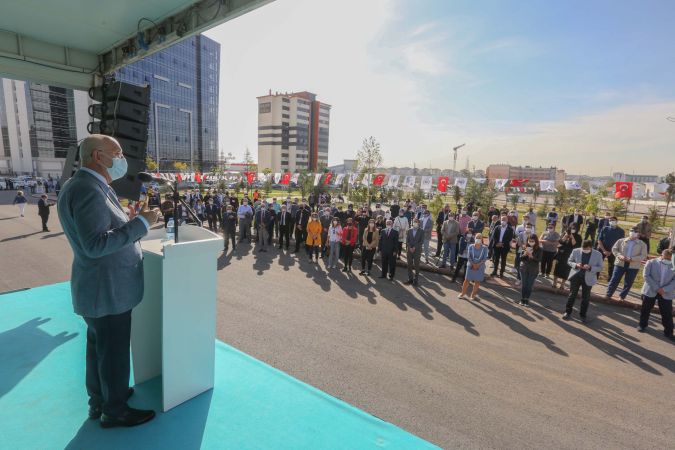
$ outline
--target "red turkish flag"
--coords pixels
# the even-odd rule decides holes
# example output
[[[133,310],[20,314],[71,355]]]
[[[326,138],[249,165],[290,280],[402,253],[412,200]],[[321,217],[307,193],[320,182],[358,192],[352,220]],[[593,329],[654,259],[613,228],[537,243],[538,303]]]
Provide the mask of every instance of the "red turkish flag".
[[[529,179],[512,179],[514,180],[510,180],[510,185],[514,187],[519,187],[523,185],[525,183],[529,181]]]
[[[244,172],[244,174],[247,179],[247,181],[249,185],[252,184],[255,178],[255,172]]]
[[[182,175],[179,173],[176,174],[176,179],[178,182],[182,182]]]
[[[195,180],[197,183],[201,183],[202,181],[202,175],[198,172],[196,173],[195,174]]]
[[[333,176],[333,173],[331,172],[329,172],[325,174],[323,185],[328,185]]]
[[[624,198],[632,198],[632,194],[633,184],[632,182],[616,182],[615,187],[615,199]]]
[[[373,181],[373,185],[376,186],[381,186],[383,183],[385,176],[385,174],[377,174],[374,179]]]
[[[438,191],[442,192],[446,192],[449,181],[449,177],[447,176],[440,176],[438,179]]]
[[[283,174],[280,181],[280,184],[284,185],[288,185],[290,180],[291,175],[290,172],[287,172]]]

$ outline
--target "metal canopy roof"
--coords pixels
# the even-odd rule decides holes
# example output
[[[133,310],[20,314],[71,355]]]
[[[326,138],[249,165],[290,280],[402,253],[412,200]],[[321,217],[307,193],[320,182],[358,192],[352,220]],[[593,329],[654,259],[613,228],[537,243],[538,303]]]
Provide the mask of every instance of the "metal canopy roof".
[[[87,89],[100,81],[100,77],[136,60],[261,6],[274,0],[205,0],[199,1],[179,0],[4,0],[1,8],[0,21],[0,76],[29,80],[78,89]]]

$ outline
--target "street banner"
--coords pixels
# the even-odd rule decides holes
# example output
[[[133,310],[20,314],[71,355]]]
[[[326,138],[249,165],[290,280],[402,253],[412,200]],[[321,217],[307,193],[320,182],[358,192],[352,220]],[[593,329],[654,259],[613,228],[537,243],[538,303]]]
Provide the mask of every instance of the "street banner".
[[[342,185],[345,175],[346,174],[340,174],[336,175],[334,183],[337,187],[338,186]]]
[[[331,172],[327,172],[329,173],[325,173],[323,185],[328,185],[330,182],[333,176],[333,173]]]
[[[318,186],[320,180],[322,175],[321,173],[317,173],[315,174],[314,175],[314,186]]]
[[[397,188],[399,183],[400,177],[398,174],[393,174],[389,176],[388,183],[388,187],[391,188]]]
[[[479,184],[484,184],[486,182],[486,178],[473,178],[473,181]]]
[[[565,180],[564,183],[566,189],[569,190],[580,190],[581,186],[579,182],[575,180]]]
[[[370,184],[371,178],[371,174],[365,174],[361,180],[361,184],[364,186],[369,186]]]
[[[449,181],[449,177],[445,176],[440,176],[439,178],[438,176],[437,186],[437,190],[440,192],[446,192]]]
[[[508,179],[496,179],[495,182],[495,187],[498,191],[499,190],[505,187],[505,186],[508,181]]]
[[[356,182],[357,176],[359,174],[355,173],[350,173],[349,175],[349,179],[348,183],[353,186]]]
[[[521,186],[529,181],[529,179],[511,179],[509,183],[511,187],[519,187]]]
[[[380,186],[383,184],[385,176],[385,174],[378,174],[374,177],[373,184],[375,186]]]
[[[288,185],[290,181],[291,175],[289,172],[287,172],[282,175],[280,182],[283,185]]]
[[[267,176],[265,173],[259,172],[258,175],[257,180],[262,183],[265,183],[267,180]]]
[[[656,198],[659,198],[666,195],[669,187],[669,183],[658,183],[654,184],[654,193]]]
[[[463,178],[459,177],[461,178],[455,178],[454,185],[459,187],[461,190],[465,190],[466,189],[467,181],[468,181],[467,178]]]
[[[421,189],[425,191],[430,191],[432,187],[432,177],[430,176],[422,176],[421,179]]]
[[[540,191],[545,192],[555,192],[555,181],[553,180],[540,180]]]
[[[297,184],[299,180],[300,173],[294,173],[291,178],[291,183]]]
[[[274,182],[275,184],[279,184],[281,179],[282,174],[280,173],[275,173],[274,176]]]
[[[640,199],[645,197],[645,186],[641,183],[635,183],[633,186],[633,198],[637,198]]]
[[[244,172],[244,176],[245,176],[248,183],[250,186],[254,181],[255,173],[253,172]]]
[[[414,176],[406,176],[404,180],[404,187],[408,188],[412,188],[411,189],[415,187],[416,179],[416,177]]]
[[[616,182],[615,187],[615,199],[626,198],[632,198],[633,182]]]

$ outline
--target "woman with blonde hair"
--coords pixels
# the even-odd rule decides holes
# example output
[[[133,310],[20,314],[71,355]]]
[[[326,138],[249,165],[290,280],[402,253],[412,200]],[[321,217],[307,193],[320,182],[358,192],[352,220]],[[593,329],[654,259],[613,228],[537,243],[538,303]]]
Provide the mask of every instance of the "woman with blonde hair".
[[[16,195],[13,201],[13,204],[17,204],[19,209],[20,215],[22,217],[24,217],[25,207],[27,203],[27,199],[24,195],[23,191],[19,190]]]
[[[366,228],[364,231],[362,238],[361,270],[360,275],[370,275],[374,255],[379,244],[379,232],[374,219],[370,219]]]
[[[319,255],[321,250],[321,239],[322,227],[316,212],[311,214],[309,223],[307,225],[307,237],[305,242],[308,255],[311,261],[313,258],[313,252],[316,256],[316,262],[318,263],[319,259]]]
[[[480,284],[485,279],[485,263],[488,258],[488,247],[483,244],[483,237],[481,233],[476,233],[474,243],[469,246],[467,250],[467,265],[462,290],[458,298],[465,299],[469,284],[473,282],[473,287],[471,295],[471,299],[476,300]]]

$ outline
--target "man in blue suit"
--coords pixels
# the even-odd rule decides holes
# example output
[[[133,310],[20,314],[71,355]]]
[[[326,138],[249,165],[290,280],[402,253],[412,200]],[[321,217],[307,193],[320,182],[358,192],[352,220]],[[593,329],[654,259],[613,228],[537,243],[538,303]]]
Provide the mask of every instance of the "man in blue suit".
[[[129,387],[130,357],[131,310],[140,303],[143,296],[143,258],[139,241],[158,218],[158,211],[142,211],[137,215],[132,212],[130,218],[120,204],[109,183],[126,175],[127,164],[119,144],[114,138],[102,135],[92,135],[83,140],[80,146],[81,169],[64,184],[58,199],[58,214],[65,234],[73,251],[71,285],[72,299],[75,313],[83,317],[87,325],[86,370],[86,386],[89,397],[89,418],[100,419],[101,427],[132,426],[147,422],[155,416],[154,411],[133,409],[127,405],[127,399],[134,391]]]
[[[382,273],[380,278],[386,278],[388,275],[390,280],[394,280],[396,265],[396,257],[395,255],[398,248],[398,240],[399,234],[397,230],[393,229],[393,221],[389,218],[386,222],[386,228],[380,233],[380,244],[379,242],[381,256],[382,268]]]
[[[573,250],[567,262],[571,269],[568,279],[570,282],[570,292],[566,306],[566,311],[562,318],[569,321],[572,317],[573,308],[580,287],[582,291],[582,299],[580,307],[580,317],[583,322],[588,322],[587,314],[592,286],[597,283],[597,274],[602,270],[603,264],[602,254],[599,251],[592,249],[593,243],[591,240],[587,240],[582,243],[582,247]]]

